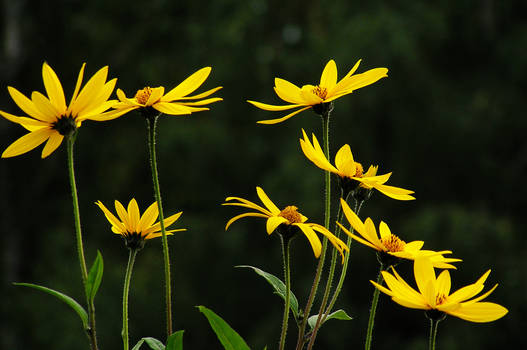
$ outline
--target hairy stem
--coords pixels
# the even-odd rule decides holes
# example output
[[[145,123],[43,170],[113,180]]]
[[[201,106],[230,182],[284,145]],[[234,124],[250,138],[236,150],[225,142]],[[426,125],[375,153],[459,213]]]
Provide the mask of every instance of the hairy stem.
[[[172,334],[172,308],[171,285],[169,251],[164,219],[164,217],[160,189],[156,155],[156,128],[158,116],[147,118],[148,140],[150,159],[150,163],[154,188],[154,195],[158,206],[160,225],[162,236],[162,245],[164,261],[165,289],[166,315],[166,327],[167,337]]]
[[[132,272],[135,260],[138,250],[136,249],[130,249],[128,262],[125,274],[125,278],[123,290],[123,308],[122,312],[123,322],[121,336],[122,334],[123,346],[124,350],[129,350],[129,342],[128,319],[128,300],[129,290]]]
[[[373,329],[375,317],[380,291],[378,288],[374,287],[374,291],[372,301],[369,318],[366,338],[365,345],[365,349],[368,350],[371,348]],[[376,281],[377,284],[381,285],[383,281],[383,277],[381,272],[384,270],[382,264]]]
[[[289,253],[290,243],[290,239],[285,238],[280,234],[281,240],[284,270],[285,292],[284,312],[283,316],[281,336],[280,339],[279,350],[283,350],[285,347],[285,343],[288,325],[288,321],[290,310],[290,290],[291,286],[290,279],[290,260]]]

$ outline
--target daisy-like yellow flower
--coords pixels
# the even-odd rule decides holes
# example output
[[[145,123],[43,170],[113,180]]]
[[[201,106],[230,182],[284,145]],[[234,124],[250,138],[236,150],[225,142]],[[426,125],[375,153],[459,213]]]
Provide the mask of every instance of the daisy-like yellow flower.
[[[324,170],[334,173],[339,176],[341,186],[346,194],[358,188],[362,188],[368,190],[374,188],[388,197],[399,200],[411,200],[416,199],[411,195],[415,192],[397,187],[385,185],[392,173],[377,175],[378,166],[370,166],[365,173],[362,164],[355,161],[349,145],[347,144],[340,148],[335,157],[335,166],[333,166],[325,156],[323,151],[314,133],[312,144],[302,128],[303,137],[300,141],[301,148],[306,157],[318,167]]]
[[[138,109],[148,113],[155,111],[169,115],[184,115],[199,111],[210,110],[205,107],[200,107],[214,102],[221,101],[223,98],[212,98],[204,99],[223,87],[218,87],[193,96],[188,96],[201,86],[207,78],[211,71],[211,67],[205,67],[194,73],[177,86],[165,94],[165,87],[159,87],[152,88],[146,87],[138,91],[133,98],[127,98],[121,89],[117,89],[117,95],[120,101],[114,108],[127,112]]]
[[[157,202],[155,202],[149,206],[141,216],[136,200],[132,199],[129,203],[127,209],[117,200],[115,202],[115,209],[118,217],[112,214],[104,205],[100,200],[95,203],[103,212],[105,216],[112,226],[111,229],[114,233],[122,236],[125,240],[126,246],[131,249],[142,249],[146,240],[162,236],[160,222],[153,223],[158,219],[159,212]],[[179,219],[182,213],[180,212],[170,216],[164,220],[165,227],[169,226]],[[165,231],[167,235],[172,235],[174,232],[183,231],[187,229],[174,229]]]
[[[118,111],[104,112],[115,104],[116,100],[108,100],[115,86],[117,78],[106,82],[108,71],[108,66],[103,67],[89,79],[81,90],[85,66],[85,62],[81,67],[70,104],[66,105],[64,92],[61,84],[56,74],[45,61],[42,68],[43,81],[48,97],[36,91],[32,92],[30,99],[13,87],[9,86],[8,90],[14,102],[30,117],[18,116],[2,111],[0,113],[5,118],[22,126],[30,132],[12,143],[2,154],[2,158],[13,157],[28,152],[48,140],[42,151],[42,158],[46,157],[59,147],[64,137],[74,133],[84,120],[104,121],[116,118],[125,113]]]
[[[257,217],[266,218],[266,229],[268,234],[273,233],[280,225],[284,230],[281,231],[282,234],[295,233],[290,231],[285,231],[294,227],[300,229],[307,238],[313,250],[315,257],[319,257],[321,253],[321,243],[315,231],[320,233],[327,237],[328,239],[344,258],[343,252],[349,250],[346,244],[335,236],[328,230],[324,227],[318,224],[307,222],[308,218],[301,214],[296,206],[288,206],[281,210],[271,201],[262,188],[256,186],[257,194],[265,208],[250,201],[239,197],[227,197],[225,201],[222,205],[238,206],[256,210],[256,212],[249,212],[238,215],[230,219],[225,226],[226,231],[232,223],[243,217]]]
[[[390,229],[386,223],[381,221],[379,225],[380,238],[377,232],[375,226],[371,218],[367,218],[364,223],[360,219],[351,209],[345,201],[341,198],[341,206],[344,214],[351,226],[358,232],[360,236],[355,235],[338,222],[337,223],[345,233],[362,244],[374,249],[378,252],[379,261],[386,267],[395,264],[400,259],[414,260],[421,257],[428,257],[431,262],[435,267],[447,269],[456,269],[449,263],[462,261],[460,259],[443,257],[443,254],[451,254],[452,252],[447,250],[443,251],[422,250],[423,241],[418,241],[406,242],[402,240],[397,236],[391,233]]]
[[[298,108],[297,110],[281,118],[269,120],[258,121],[258,123],[265,124],[274,124],[282,122],[307,109],[313,108],[316,113],[322,114],[325,105],[340,97],[351,93],[355,90],[374,83],[380,79],[387,76],[388,68],[378,68],[372,69],[360,74],[354,74],[362,60],[357,61],[353,68],[339,81],[337,81],[337,68],[334,60],[330,60],[326,65],[322,73],[319,85],[303,85],[301,88],[290,82],[279,78],[275,78],[275,85],[274,89],[279,98],[289,103],[288,105],[272,105],[254,101],[247,101],[258,108],[270,111],[283,111]]]
[[[495,290],[497,283],[493,288],[478,297],[474,297],[483,290],[484,284],[490,273],[490,270],[483,274],[476,282],[451,293],[451,278],[448,270],[442,271],[436,279],[433,262],[426,258],[419,258],[414,261],[414,275],[418,290],[413,289],[393,268],[393,274],[383,270],[382,274],[387,286],[386,288],[372,281],[376,288],[391,297],[394,302],[408,308],[428,310],[427,316],[439,316],[447,314],[472,322],[482,323],[496,320],[509,313],[506,308],[498,304],[490,302],[480,302]],[[435,310],[440,315],[432,315]]]

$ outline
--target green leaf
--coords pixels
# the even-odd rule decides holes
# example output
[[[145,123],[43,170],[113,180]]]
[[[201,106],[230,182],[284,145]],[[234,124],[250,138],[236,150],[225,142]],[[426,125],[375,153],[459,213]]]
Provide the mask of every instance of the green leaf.
[[[203,306],[196,306],[207,318],[211,327],[216,334],[219,340],[223,346],[225,350],[251,350],[241,336],[235,331],[220,317],[211,310]]]
[[[86,297],[92,302],[93,302],[99,287],[101,283],[103,274],[104,266],[103,259],[100,251],[97,251],[97,256],[89,272],[85,287]]]
[[[244,267],[253,269],[256,273],[266,279],[269,284],[273,287],[274,293],[278,295],[285,300],[285,292],[286,288],[284,283],[277,277],[258,268],[252,266],[246,265],[239,265],[235,267]],[[298,300],[291,290],[290,295],[290,308],[296,321],[298,319]]]
[[[152,337],[145,337],[141,339],[140,339],[132,349],[133,350],[139,350],[142,344],[146,342],[147,345],[153,350],[165,350],[165,348],[164,344],[160,341]]]
[[[69,305],[80,317],[83,324],[84,329],[89,329],[88,322],[88,317],[87,313],[83,307],[76,301],[72,298],[62,293],[46,287],[34,284],[28,283],[13,283],[14,285],[19,286],[23,286],[39,290],[54,296]]]
[[[183,350],[183,336],[184,330],[180,330],[172,334],[168,337],[167,342],[166,350]]]
[[[332,313],[327,316],[323,323],[331,319],[344,320],[352,320],[352,316],[351,318],[344,310],[340,309]],[[315,327],[318,316],[318,314],[316,315],[310,316],[308,319],[308,323],[312,330]]]

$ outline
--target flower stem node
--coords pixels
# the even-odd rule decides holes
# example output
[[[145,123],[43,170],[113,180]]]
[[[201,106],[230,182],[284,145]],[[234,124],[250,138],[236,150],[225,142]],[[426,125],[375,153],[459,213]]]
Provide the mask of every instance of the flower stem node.
[[[431,309],[429,310],[425,310],[425,316],[432,321],[437,322],[441,321],[445,319],[447,315],[445,312],[435,309]]]
[[[317,114],[321,116],[328,115],[334,108],[334,104],[333,102],[329,102],[327,103],[323,103],[317,104],[313,106],[313,111]]]
[[[70,136],[75,133],[77,129],[77,125],[75,120],[73,117],[69,116],[64,116],[59,118],[58,118],[56,122],[53,123],[52,128],[54,129],[60,134],[64,136]]]

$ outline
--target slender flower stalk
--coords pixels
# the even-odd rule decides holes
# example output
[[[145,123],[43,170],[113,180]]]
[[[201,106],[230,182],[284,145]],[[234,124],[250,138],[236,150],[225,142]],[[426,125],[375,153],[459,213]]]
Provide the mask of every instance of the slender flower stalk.
[[[290,310],[291,281],[290,280],[290,242],[292,237],[285,237],[282,235],[280,235],[282,248],[283,262],[284,269],[285,293],[284,310],[280,340],[279,346],[279,350],[283,350],[285,347],[285,343],[288,326],[288,322]]]
[[[125,274],[125,278],[123,290],[123,311],[122,309],[123,317],[123,322],[122,329],[121,333],[123,342],[123,350],[129,350],[129,342],[128,319],[128,299],[131,277],[134,264],[138,249],[129,249],[129,256]]]
[[[368,350],[371,348],[372,337],[376,311],[379,297],[379,289],[376,288],[374,291],[369,315],[368,324],[365,343],[365,349]],[[376,282],[379,285],[381,285],[383,280],[382,272],[384,269],[384,267],[381,263],[381,265]]]
[[[76,136],[76,132],[66,135],[68,167],[68,171],[72,196],[72,201],[74,217],[76,238],[77,250],[80,267],[83,286],[85,287],[88,276],[87,268],[85,258],[81,227],[80,218],[80,213],[78,201],[78,196],[75,178],[73,154],[73,148]],[[86,294],[86,298],[88,309],[89,325],[89,329],[86,330],[92,350],[97,350],[98,348],[96,334],[95,307],[93,302]]]
[[[166,326],[167,338],[172,332],[172,307],[171,284],[170,263],[168,241],[166,235],[166,231],[164,223],[164,218],[157,165],[156,154],[156,127],[158,116],[146,119],[147,125],[150,162],[154,191],[154,196],[158,206],[159,210],[160,225],[162,241],[162,246],[164,261],[165,291],[166,319]]]
[[[436,320],[430,319],[430,326],[429,345],[429,350],[435,350],[436,339],[437,335],[438,325],[441,320],[441,319]]]
[[[296,349],[298,350],[302,349],[305,343],[304,336],[308,318],[312,307],[319,284],[325,261],[325,257],[327,248],[327,240],[324,239],[321,257],[319,261],[313,282],[305,309],[305,316],[301,323],[299,330]],[[316,111],[321,111],[324,153],[329,158],[329,126],[330,114],[333,109],[333,103],[328,103],[316,106]],[[329,229],[331,208],[331,173],[325,170],[325,227]],[[321,81],[325,80],[321,77]]]

